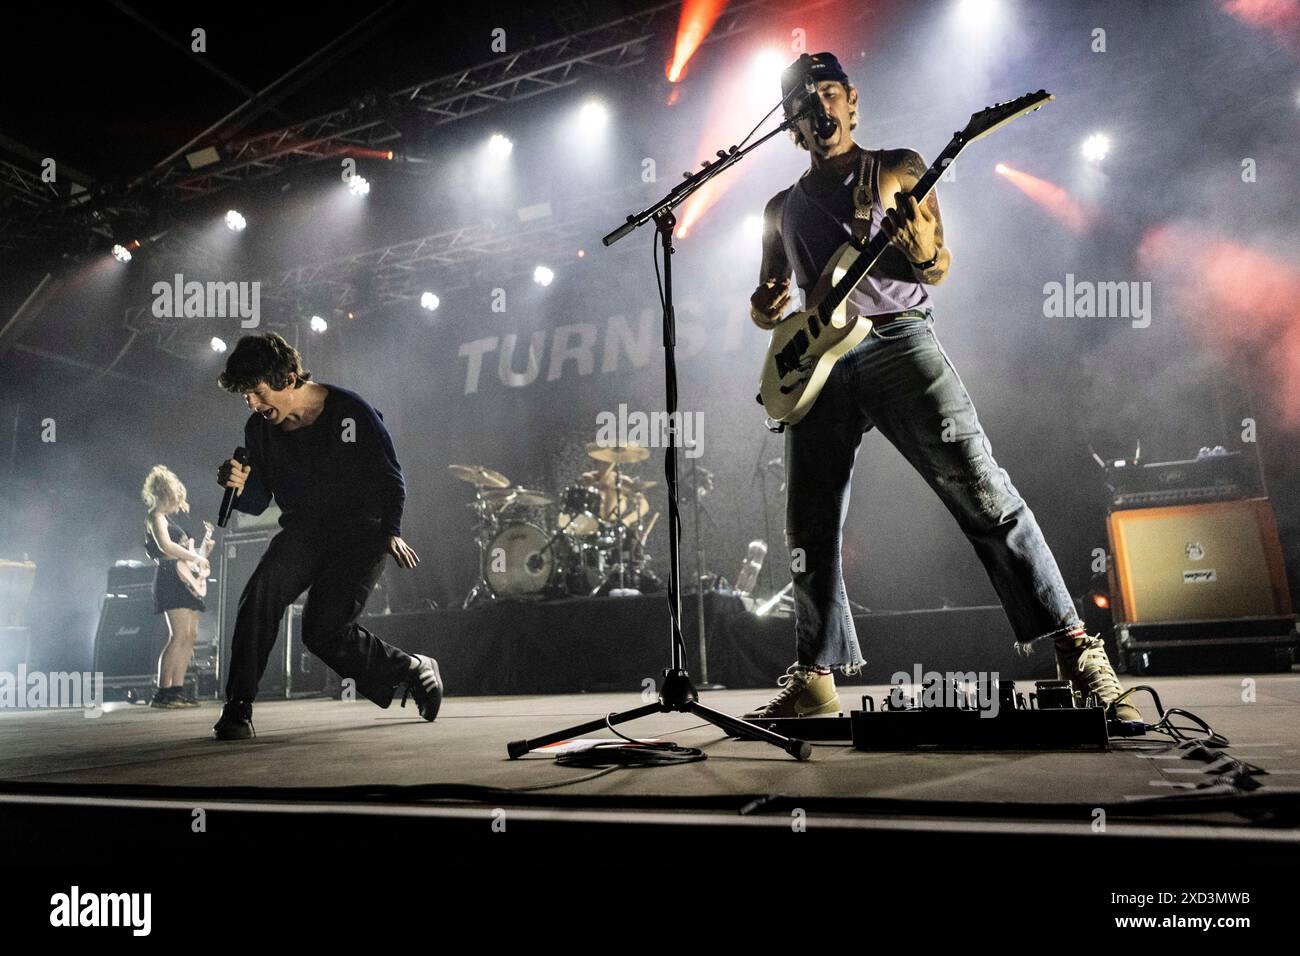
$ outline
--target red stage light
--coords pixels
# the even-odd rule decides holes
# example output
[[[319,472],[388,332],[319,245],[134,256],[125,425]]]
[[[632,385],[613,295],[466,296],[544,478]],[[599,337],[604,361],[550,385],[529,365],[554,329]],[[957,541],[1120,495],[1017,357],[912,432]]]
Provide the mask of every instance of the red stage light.
[[[1048,181],[1000,163],[995,166],[995,171],[1009,180],[1050,214],[1076,233],[1083,232],[1091,226],[1094,215],[1071,197],[1062,187]]]
[[[1108,595],[1097,593],[1093,595],[1093,603],[1099,608],[1104,609],[1108,609],[1110,606]]]
[[[685,0],[680,16],[673,56],[665,71],[670,82],[676,83],[684,76],[687,65],[725,7],[727,0]]]

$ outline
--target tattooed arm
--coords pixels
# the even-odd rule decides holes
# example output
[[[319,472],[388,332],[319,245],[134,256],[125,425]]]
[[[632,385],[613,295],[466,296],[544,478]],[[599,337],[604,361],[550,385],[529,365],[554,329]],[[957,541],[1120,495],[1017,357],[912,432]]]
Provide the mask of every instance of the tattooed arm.
[[[904,194],[913,188],[928,168],[918,152],[908,149],[886,151],[882,157],[879,186],[882,204],[888,211],[884,228],[893,230],[893,245],[899,249],[913,266],[911,279],[929,285],[938,285],[946,278],[951,264],[951,253],[945,244],[942,221],[936,191],[932,190],[923,204]],[[928,262],[931,258],[935,260],[933,265],[921,272],[914,268],[915,264]]]

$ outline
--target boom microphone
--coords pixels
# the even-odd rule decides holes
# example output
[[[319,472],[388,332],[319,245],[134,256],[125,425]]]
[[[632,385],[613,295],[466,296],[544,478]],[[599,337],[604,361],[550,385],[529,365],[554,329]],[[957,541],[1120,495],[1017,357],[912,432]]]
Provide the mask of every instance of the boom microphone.
[[[827,139],[833,135],[838,125],[837,121],[828,115],[817,91],[815,83],[811,76],[805,76],[804,82],[805,92],[810,100],[808,108],[815,132],[820,139]]]
[[[217,524],[223,528],[227,526],[235,499],[235,488],[226,487],[219,512]],[[248,460],[248,454],[245,448],[237,447],[231,457],[241,465],[246,465]]]

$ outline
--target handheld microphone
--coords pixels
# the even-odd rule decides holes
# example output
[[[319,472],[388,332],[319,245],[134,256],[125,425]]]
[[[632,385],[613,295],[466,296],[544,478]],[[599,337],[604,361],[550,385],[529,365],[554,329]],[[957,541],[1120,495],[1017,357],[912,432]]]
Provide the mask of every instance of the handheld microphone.
[[[235,499],[235,489],[227,487],[225,490],[219,512],[217,524],[223,528],[227,526]],[[241,465],[246,465],[248,460],[248,454],[245,448],[237,447],[231,457]]]
[[[804,80],[805,92],[810,101],[807,110],[810,114],[815,132],[820,139],[827,139],[834,134],[838,126],[837,121],[828,114],[817,92],[815,83],[810,76],[806,76]]]

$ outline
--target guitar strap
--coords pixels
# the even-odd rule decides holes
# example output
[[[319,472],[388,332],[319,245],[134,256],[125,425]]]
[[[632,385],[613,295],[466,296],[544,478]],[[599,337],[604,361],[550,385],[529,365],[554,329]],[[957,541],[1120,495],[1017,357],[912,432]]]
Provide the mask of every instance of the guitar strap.
[[[878,160],[878,151],[863,150],[860,159],[857,185],[854,191],[854,210],[853,235],[855,240],[861,241],[868,237],[870,229]]]

